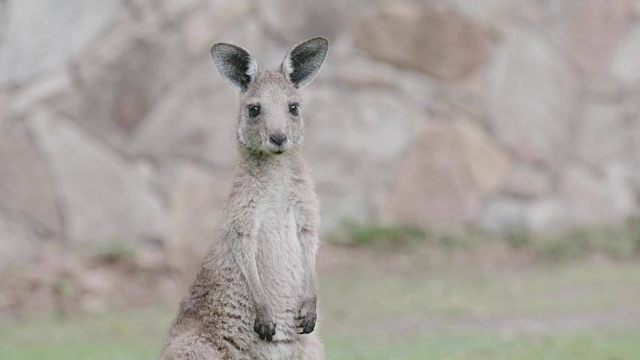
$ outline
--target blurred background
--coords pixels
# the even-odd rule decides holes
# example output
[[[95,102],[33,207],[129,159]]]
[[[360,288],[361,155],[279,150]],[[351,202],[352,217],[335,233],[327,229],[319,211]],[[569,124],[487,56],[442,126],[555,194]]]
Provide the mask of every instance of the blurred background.
[[[154,359],[180,299],[197,270],[230,187],[236,154],[235,139],[236,94],[220,80],[208,52],[213,42],[239,44],[255,56],[261,69],[277,69],[290,46],[317,35],[330,40],[329,57],[315,81],[305,89],[306,151],[322,204],[323,240],[318,266],[321,279],[320,330],[331,359],[640,359],[640,135],[640,0],[389,0],[303,1],[283,0],[0,0],[0,359]]]

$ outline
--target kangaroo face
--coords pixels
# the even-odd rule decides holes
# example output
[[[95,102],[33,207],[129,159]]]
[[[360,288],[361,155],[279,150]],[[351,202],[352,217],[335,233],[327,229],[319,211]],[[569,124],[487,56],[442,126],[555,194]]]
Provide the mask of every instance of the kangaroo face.
[[[259,71],[255,60],[246,50],[230,44],[219,43],[212,46],[212,55],[218,71],[227,84],[241,93],[237,136],[241,145],[252,150],[275,155],[281,154],[302,142],[303,137],[304,123],[302,115],[303,111],[299,89],[309,83],[316,76],[327,54],[328,42],[323,38],[314,38],[293,47],[287,54],[279,71]]]
[[[301,98],[298,91],[292,83],[288,81],[282,72],[264,72],[258,74],[241,98],[240,104],[238,130],[238,138],[242,145],[253,149],[276,154],[281,154],[301,142],[304,126],[302,115]]]

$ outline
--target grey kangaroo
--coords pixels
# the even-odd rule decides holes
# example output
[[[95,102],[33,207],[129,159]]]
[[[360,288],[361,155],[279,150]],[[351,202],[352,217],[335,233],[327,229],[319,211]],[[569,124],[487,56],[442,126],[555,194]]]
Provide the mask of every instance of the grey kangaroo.
[[[280,69],[276,71],[260,71],[254,58],[242,48],[224,43],[215,44],[211,50],[215,66],[226,83],[241,94],[237,121],[237,140],[239,156],[235,171],[235,179],[214,242],[204,260],[200,271],[186,296],[181,302],[177,317],[171,327],[161,354],[161,360],[266,359],[324,359],[324,350],[317,333],[313,333],[316,323],[317,290],[315,272],[315,260],[318,247],[319,205],[302,150],[304,123],[303,117],[304,109],[299,89],[311,82],[321,68],[328,50],[328,40],[318,37],[296,45],[287,53]]]

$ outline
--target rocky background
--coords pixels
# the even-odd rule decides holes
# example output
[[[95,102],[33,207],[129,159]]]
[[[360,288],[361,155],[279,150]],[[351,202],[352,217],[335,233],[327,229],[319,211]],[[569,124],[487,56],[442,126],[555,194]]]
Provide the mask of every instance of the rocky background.
[[[576,225],[620,222],[638,213],[640,186],[640,0],[435,0],[431,1],[155,0],[29,0],[0,0],[0,267],[25,261],[52,245],[75,250],[109,247],[120,242],[199,254],[206,245],[229,187],[235,156],[234,134],[235,94],[219,79],[209,54],[210,45],[223,40],[249,49],[262,68],[275,69],[291,45],[314,36],[324,35],[332,42],[328,60],[315,82],[306,88],[307,151],[322,202],[325,232],[344,221],[411,223],[426,227],[476,224],[495,232],[526,228],[539,231]]]

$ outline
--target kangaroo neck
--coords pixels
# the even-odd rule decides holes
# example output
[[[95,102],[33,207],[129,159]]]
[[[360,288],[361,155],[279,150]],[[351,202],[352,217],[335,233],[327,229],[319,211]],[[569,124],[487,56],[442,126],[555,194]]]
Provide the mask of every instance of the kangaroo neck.
[[[292,148],[281,154],[271,154],[260,151],[245,148],[241,146],[239,150],[239,158],[237,168],[240,174],[245,174],[250,175],[260,181],[267,181],[279,178],[283,179],[291,176],[291,168],[297,156],[297,147]]]

